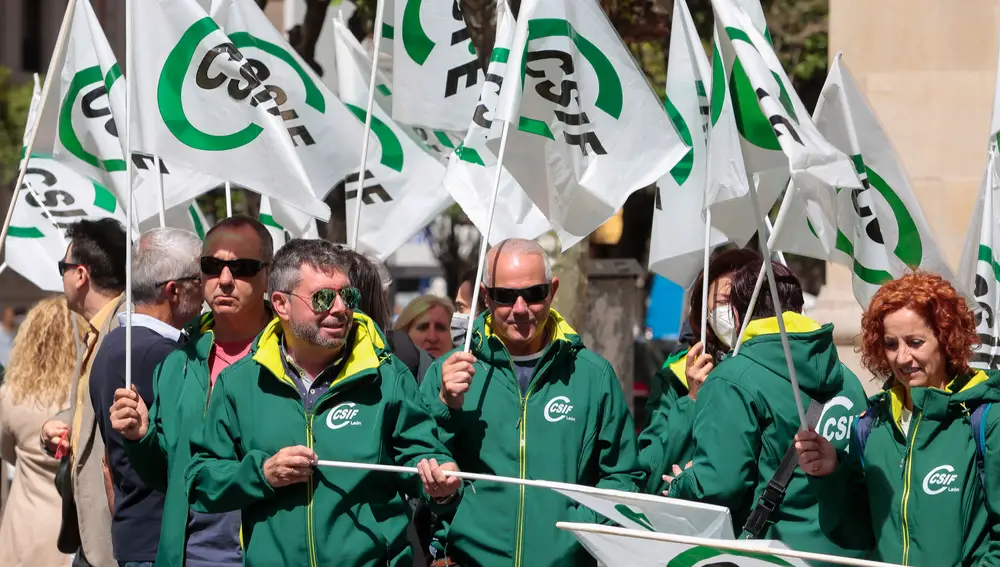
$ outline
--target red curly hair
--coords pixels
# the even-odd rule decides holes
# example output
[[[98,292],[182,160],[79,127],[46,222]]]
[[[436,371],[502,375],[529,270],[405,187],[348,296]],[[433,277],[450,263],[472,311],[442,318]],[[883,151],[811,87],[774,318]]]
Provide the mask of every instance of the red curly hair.
[[[980,343],[976,330],[975,319],[965,300],[948,281],[937,275],[924,272],[914,272],[886,283],[876,292],[862,318],[862,342],[860,349],[862,365],[876,377],[887,378],[892,376],[892,371],[884,351],[884,320],[887,315],[904,308],[908,308],[921,315],[933,332],[943,351],[946,361],[948,376],[953,377],[970,372],[969,362],[974,347]]]

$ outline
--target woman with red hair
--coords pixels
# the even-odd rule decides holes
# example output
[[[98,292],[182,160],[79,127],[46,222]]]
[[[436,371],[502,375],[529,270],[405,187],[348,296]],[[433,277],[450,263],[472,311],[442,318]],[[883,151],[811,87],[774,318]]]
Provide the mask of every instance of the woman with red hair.
[[[821,436],[811,431],[796,436],[800,467],[815,478],[832,475],[817,487],[828,499],[850,498],[868,509],[873,530],[873,558],[885,562],[928,567],[947,566],[1000,565],[1000,527],[996,513],[1000,508],[1000,438],[996,432],[1000,409],[990,412],[991,402],[1000,401],[1000,374],[973,369],[968,365],[978,340],[974,316],[954,287],[938,275],[917,272],[887,283],[876,293],[862,320],[862,363],[876,378],[888,380],[883,391],[869,399],[869,408],[854,421],[849,453],[839,453]]]

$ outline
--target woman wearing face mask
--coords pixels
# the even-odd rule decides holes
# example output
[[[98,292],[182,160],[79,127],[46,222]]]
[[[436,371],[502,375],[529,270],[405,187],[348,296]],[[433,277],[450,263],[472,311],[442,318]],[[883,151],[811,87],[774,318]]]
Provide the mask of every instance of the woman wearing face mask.
[[[734,527],[760,539],[777,539],[797,550],[854,558],[865,555],[869,549],[868,526],[856,527],[859,522],[847,504],[820,510],[816,488],[810,485],[809,477],[796,467],[794,448],[790,456],[784,498],[772,503],[773,511],[765,515],[758,503],[778,471],[800,424],[776,317],[782,316],[804,404],[812,415],[818,415],[820,429],[841,451],[847,448],[846,432],[837,429],[864,408],[866,399],[862,385],[855,375],[840,363],[834,343],[832,325],[822,325],[801,314],[803,303],[801,284],[787,267],[772,263],[780,306],[772,304],[767,280],[752,312],[748,306],[762,263],[759,258],[733,272],[728,304],[735,330],[746,317],[750,318],[739,354],[725,359],[714,368],[710,377],[701,388],[696,401],[693,431],[694,453],[690,467],[670,478],[669,496],[729,507]]]
[[[716,363],[729,348],[728,343],[719,339],[714,329],[727,329],[718,314],[728,309],[732,273],[744,265],[760,258],[759,254],[749,249],[733,249],[718,254],[709,264],[708,278],[709,284],[708,308],[717,317],[709,316],[709,328],[706,333],[707,350],[698,340],[690,349],[683,348],[668,357],[662,368],[652,379],[646,410],[648,422],[639,437],[639,453],[640,463],[647,474],[646,493],[660,495],[668,486],[663,477],[674,463],[687,463],[693,455],[692,430],[695,402],[698,390]],[[690,289],[689,323],[694,337],[700,337],[702,287],[705,276],[702,272]],[[723,330],[722,334],[728,338],[729,334]]]
[[[874,545],[873,558],[885,562],[922,566],[1000,565],[1000,456],[1000,438],[997,434],[1000,411],[990,411],[991,403],[1000,400],[1000,374],[970,368],[973,348],[978,342],[975,320],[965,301],[948,282],[936,275],[915,272],[886,284],[875,294],[862,320],[862,364],[877,378],[889,378],[884,391],[870,398],[868,408],[852,425],[849,453],[834,448],[824,437],[809,431],[796,436],[800,467],[807,473],[823,479],[823,493],[833,497],[846,493],[863,504],[870,515]]]

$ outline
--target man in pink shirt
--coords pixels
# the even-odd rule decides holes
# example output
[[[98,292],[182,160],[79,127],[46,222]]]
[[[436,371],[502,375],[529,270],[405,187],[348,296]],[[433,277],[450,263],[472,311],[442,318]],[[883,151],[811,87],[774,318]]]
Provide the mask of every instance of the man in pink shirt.
[[[151,407],[133,390],[118,389],[111,411],[111,426],[122,435],[129,460],[144,482],[166,493],[157,560],[157,566],[198,567],[242,565],[239,537],[240,513],[202,514],[189,510],[185,469],[191,457],[189,441],[192,432],[201,426],[216,379],[223,369],[248,354],[254,339],[273,317],[269,306],[264,300],[273,248],[271,237],[264,226],[256,219],[239,216],[221,220],[206,235],[200,264],[202,289],[210,310],[185,328],[186,343],[162,362],[154,374]]]

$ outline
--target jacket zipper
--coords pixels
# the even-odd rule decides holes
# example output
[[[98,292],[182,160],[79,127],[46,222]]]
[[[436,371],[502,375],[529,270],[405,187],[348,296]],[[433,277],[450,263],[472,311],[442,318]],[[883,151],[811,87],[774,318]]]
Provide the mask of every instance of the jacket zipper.
[[[910,543],[908,519],[908,502],[912,486],[912,468],[913,452],[917,431],[922,418],[922,411],[918,416],[914,425],[909,445],[906,451],[904,470],[905,477],[904,482],[904,487],[901,504],[902,548],[902,565],[908,565],[908,560]]]
[[[309,549],[309,558],[311,567],[318,567],[318,563],[315,542],[313,515],[313,502],[314,488],[312,475],[310,475],[307,484],[308,489],[307,512],[307,542]],[[306,421],[307,447],[313,450],[313,420],[314,414],[304,414]]]
[[[516,369],[511,361],[510,366],[513,374],[521,405],[517,424],[519,431],[519,479],[526,479],[526,405],[534,386],[534,372],[532,376],[531,381],[525,394],[521,394],[520,384],[518,382]],[[514,563],[514,567],[521,567],[523,550],[523,532],[525,497],[525,485],[519,485],[519,503],[517,519]]]

